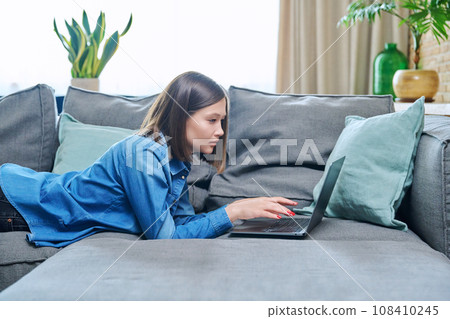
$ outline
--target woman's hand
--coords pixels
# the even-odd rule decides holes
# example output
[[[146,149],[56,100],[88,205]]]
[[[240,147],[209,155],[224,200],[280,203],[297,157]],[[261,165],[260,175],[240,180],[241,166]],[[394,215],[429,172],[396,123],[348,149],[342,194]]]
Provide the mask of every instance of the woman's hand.
[[[257,198],[245,199],[236,201],[228,205],[225,209],[231,222],[233,222],[238,219],[250,219],[260,217],[264,217],[276,219],[281,218],[280,213],[289,216],[294,216],[295,214],[288,209],[281,205],[288,205],[295,206],[298,204],[291,200],[281,197],[259,197]]]

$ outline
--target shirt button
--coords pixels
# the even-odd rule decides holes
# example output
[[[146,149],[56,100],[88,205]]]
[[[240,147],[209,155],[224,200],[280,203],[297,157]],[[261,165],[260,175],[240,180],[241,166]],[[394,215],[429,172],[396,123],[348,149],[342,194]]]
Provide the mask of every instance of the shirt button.
[[[180,177],[183,179],[185,179],[185,176]]]

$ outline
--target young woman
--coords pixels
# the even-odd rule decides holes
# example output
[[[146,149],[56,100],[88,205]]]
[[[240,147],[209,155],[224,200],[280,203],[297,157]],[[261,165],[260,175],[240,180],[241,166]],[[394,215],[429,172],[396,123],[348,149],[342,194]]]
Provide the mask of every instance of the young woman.
[[[211,162],[221,174],[225,167],[228,101],[225,91],[211,79],[199,73],[188,72],[180,75],[171,82],[150,109],[138,133],[115,144],[91,166],[82,171],[69,172],[61,175],[47,172],[38,172],[13,164],[5,164],[0,167],[0,231],[28,231],[27,240],[37,246],[62,247],[101,231],[117,231],[143,235],[146,239],[173,238],[212,238],[225,233],[236,219],[249,219],[257,217],[281,218],[280,214],[293,215],[284,205],[297,205],[294,201],[280,197],[263,197],[236,201],[208,213],[195,214],[189,200],[186,179],[191,167],[190,162],[194,152],[209,154],[215,153],[217,144],[220,140],[222,157]]]

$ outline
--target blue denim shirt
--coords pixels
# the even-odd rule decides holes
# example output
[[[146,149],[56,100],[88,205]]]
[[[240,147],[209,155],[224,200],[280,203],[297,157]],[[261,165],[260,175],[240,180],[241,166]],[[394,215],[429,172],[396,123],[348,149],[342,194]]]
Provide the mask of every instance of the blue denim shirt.
[[[62,247],[100,231],[112,231],[142,234],[148,239],[179,238],[212,238],[222,234],[232,227],[224,206],[209,213],[195,214],[189,198],[186,180],[190,170],[190,163],[173,158],[169,160],[167,144],[162,134],[163,146],[150,138],[134,135],[115,144],[100,158],[94,164],[82,171],[69,172],[61,175],[45,172],[39,172],[13,164],[0,165],[0,186],[10,202],[22,215],[29,225],[31,234],[27,234],[27,240],[38,246]]]

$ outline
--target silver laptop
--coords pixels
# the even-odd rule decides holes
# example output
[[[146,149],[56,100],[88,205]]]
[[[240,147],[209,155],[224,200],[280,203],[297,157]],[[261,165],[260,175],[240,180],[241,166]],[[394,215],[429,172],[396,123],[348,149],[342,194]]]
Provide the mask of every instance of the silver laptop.
[[[339,175],[345,159],[345,156],[333,162],[329,169],[322,188],[316,205],[311,216],[295,218],[293,217],[287,217],[277,220],[264,218],[258,219],[244,220],[242,224],[235,226],[230,233],[231,236],[254,237],[292,238],[299,239],[303,238],[317,226],[321,222],[330,198]],[[300,213],[304,210],[293,208],[294,212]]]

